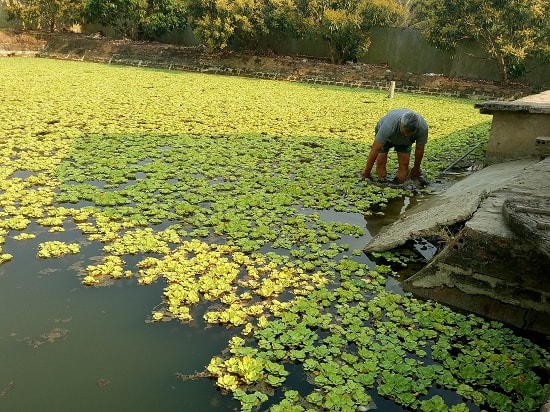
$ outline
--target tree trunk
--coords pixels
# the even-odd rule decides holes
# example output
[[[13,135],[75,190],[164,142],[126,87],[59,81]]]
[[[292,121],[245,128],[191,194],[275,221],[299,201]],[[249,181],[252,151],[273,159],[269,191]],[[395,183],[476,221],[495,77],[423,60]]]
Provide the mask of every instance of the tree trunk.
[[[507,65],[505,61],[504,56],[500,55],[497,56],[497,61],[499,69],[500,75],[500,81],[502,85],[508,85],[509,82]]]

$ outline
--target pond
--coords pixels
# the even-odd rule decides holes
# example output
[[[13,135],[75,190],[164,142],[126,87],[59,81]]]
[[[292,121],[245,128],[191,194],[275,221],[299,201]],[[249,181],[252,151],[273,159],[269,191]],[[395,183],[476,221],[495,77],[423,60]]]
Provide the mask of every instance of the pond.
[[[145,323],[152,308],[158,305],[165,285],[160,281],[147,287],[140,286],[134,279],[118,280],[108,286],[95,288],[82,285],[78,273],[88,261],[101,253],[96,245],[83,246],[80,254],[56,259],[37,259],[35,250],[48,232],[36,225],[27,231],[37,233],[37,238],[21,242],[7,240],[3,249],[13,251],[13,260],[0,267],[0,299],[3,309],[0,313],[0,349],[4,359],[0,376],[0,406],[2,410],[24,411],[41,410],[70,411],[126,410],[137,411],[168,410],[190,410],[211,411],[236,410],[240,405],[230,397],[222,394],[209,379],[182,379],[180,375],[203,371],[211,358],[223,350],[234,331],[216,326],[207,327],[200,317],[189,325],[176,322]],[[394,219],[410,205],[410,198],[391,202],[384,217],[369,217],[368,222],[363,215],[330,211],[317,211],[324,220],[339,221],[367,228],[363,237],[350,237],[341,240],[350,244],[350,249],[361,248],[389,220]],[[81,234],[76,229],[63,232],[57,238],[67,242],[80,238]],[[392,402],[378,397],[374,400],[388,411],[404,410]],[[289,385],[309,385],[301,373],[290,374]],[[398,281],[389,277],[386,288],[396,292],[401,292]],[[364,255],[356,259],[372,264]],[[300,209],[300,213],[311,214],[312,210]]]
[[[389,101],[385,94],[254,80],[42,60],[23,61],[12,59],[0,61],[5,78],[2,131],[7,138],[0,141],[0,220],[2,238],[0,264],[0,343],[4,361],[0,374],[0,410],[242,410],[251,411],[260,401],[262,410],[303,410],[303,404],[320,410],[345,411],[374,407],[392,412],[404,409],[534,411],[539,408],[547,379],[540,371],[550,356],[543,349],[496,323],[455,312],[434,302],[417,300],[402,292],[393,267],[369,260],[361,250],[371,237],[421,198],[399,188],[378,186],[358,177],[368,151],[370,131],[381,116],[395,105],[412,108],[429,116],[433,141],[426,150],[427,177],[442,169],[456,153],[488,133],[489,123],[465,100],[400,95]]]

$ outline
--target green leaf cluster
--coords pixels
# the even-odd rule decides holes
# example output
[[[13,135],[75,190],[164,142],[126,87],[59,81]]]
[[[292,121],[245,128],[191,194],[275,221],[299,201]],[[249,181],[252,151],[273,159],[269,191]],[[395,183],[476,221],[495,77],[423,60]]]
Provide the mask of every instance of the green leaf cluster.
[[[310,394],[299,395],[290,403],[287,398],[269,410],[276,411],[291,405],[298,410],[326,410],[343,411],[372,408],[372,391],[408,409],[427,411],[468,411],[467,400],[481,407],[505,411],[522,410],[535,410],[543,401],[546,385],[535,371],[538,367],[548,364],[548,353],[527,340],[518,337],[496,322],[489,323],[473,315],[461,315],[444,306],[431,302],[421,302],[409,296],[403,296],[384,291],[382,282],[374,288],[370,286],[383,276],[375,271],[365,272],[366,268],[360,266],[354,273],[343,275],[347,279],[335,290],[320,289],[305,297],[298,298],[282,312],[273,314],[274,320],[259,322],[254,333],[255,343],[248,346],[241,341],[240,354],[253,351],[255,356],[275,362],[300,364],[315,388]],[[449,405],[438,395],[429,396],[430,389],[440,387],[458,393],[465,401]],[[354,296],[345,292],[354,291]]]
[[[1,5],[7,13],[7,19],[11,21],[15,20],[20,23],[22,28],[28,30],[47,30],[51,32],[65,28],[77,23],[81,22],[81,15],[84,5],[84,1],[80,0],[52,0],[48,1],[38,0],[28,0],[24,2],[12,1],[2,1]]]
[[[58,241],[48,241],[39,244],[39,248],[37,254],[38,257],[42,258],[59,257],[63,256],[67,254],[75,254],[79,253],[80,249],[80,245],[78,243],[74,243],[68,244],[64,242]]]

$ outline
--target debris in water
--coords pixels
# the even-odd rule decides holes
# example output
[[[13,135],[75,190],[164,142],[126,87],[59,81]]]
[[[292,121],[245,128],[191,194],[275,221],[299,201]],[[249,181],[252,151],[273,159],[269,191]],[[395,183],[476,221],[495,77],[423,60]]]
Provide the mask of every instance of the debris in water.
[[[0,391],[0,397],[4,396],[9,391],[14,388],[14,383],[12,380],[8,385],[1,390]]]
[[[55,328],[37,338],[26,337],[21,340],[26,343],[30,346],[34,348],[38,348],[40,346],[45,343],[53,343],[61,339],[65,338],[69,331],[68,329]]]
[[[110,380],[106,378],[102,378],[97,381],[97,385],[99,388],[103,388],[109,385],[110,384]]]

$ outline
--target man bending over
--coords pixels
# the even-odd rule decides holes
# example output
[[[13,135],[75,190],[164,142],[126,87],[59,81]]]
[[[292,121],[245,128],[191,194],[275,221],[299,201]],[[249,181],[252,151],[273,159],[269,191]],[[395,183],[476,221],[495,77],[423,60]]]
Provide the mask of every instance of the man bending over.
[[[376,175],[381,178],[385,178],[387,173],[386,167],[389,150],[393,147],[397,153],[398,163],[398,170],[394,182],[399,184],[404,183],[408,176],[409,170],[410,155],[413,143],[415,144],[415,154],[414,165],[411,171],[411,178],[415,179],[421,177],[421,171],[420,167],[424,152],[424,148],[428,138],[428,126],[424,118],[417,113],[408,109],[396,109],[389,112],[379,120],[375,128],[375,140],[373,143],[365,166],[361,173],[364,178],[370,178],[373,165],[376,161]]]

